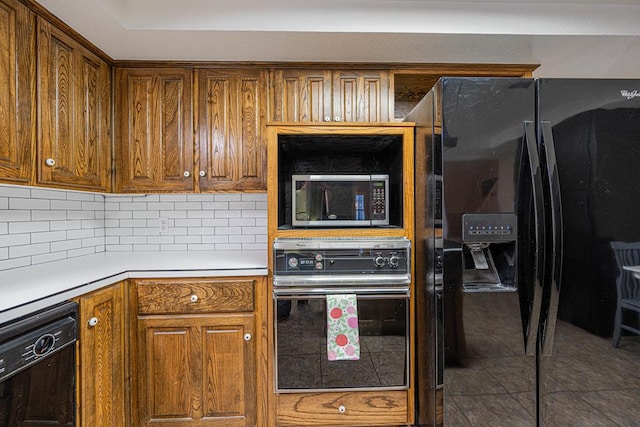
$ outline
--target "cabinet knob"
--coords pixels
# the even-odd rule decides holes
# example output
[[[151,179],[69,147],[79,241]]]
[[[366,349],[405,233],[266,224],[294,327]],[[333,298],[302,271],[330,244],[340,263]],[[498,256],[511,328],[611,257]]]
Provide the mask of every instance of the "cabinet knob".
[[[246,341],[250,341],[252,337],[253,336],[249,333],[246,333],[244,336],[244,340]]]
[[[191,176],[191,173],[188,171],[184,171],[183,176],[187,178]]]
[[[48,158],[45,160],[45,164],[48,166],[54,166],[55,164],[55,160],[52,158]]]
[[[340,116],[335,116],[335,117],[334,121],[336,122],[340,122],[341,120]]]
[[[338,409],[340,413],[345,413],[346,411],[346,407],[344,405],[340,405]]]
[[[195,303],[196,302],[198,301],[198,296],[194,294],[192,296],[191,294],[190,300]]]
[[[325,122],[330,122],[331,120],[332,119],[328,116],[325,116],[324,119]]]
[[[91,317],[93,318],[89,319],[88,324],[91,327],[93,327],[97,325],[99,321],[100,320],[96,317]]]
[[[199,176],[201,177],[205,177],[206,175],[206,171],[202,170],[200,171],[199,172]]]

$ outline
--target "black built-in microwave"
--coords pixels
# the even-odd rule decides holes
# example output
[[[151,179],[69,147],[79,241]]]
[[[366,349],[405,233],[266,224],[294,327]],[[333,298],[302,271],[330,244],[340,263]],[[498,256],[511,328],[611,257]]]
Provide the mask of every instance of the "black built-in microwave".
[[[297,227],[361,227],[384,226],[389,225],[389,175],[383,174],[335,175],[331,174],[312,174],[310,175],[292,175],[292,226]]]

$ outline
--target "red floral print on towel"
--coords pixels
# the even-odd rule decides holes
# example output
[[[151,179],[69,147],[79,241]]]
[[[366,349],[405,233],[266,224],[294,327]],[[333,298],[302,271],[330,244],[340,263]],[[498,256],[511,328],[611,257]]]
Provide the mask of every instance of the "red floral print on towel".
[[[329,361],[344,360],[360,360],[360,346],[357,309],[357,299],[355,294],[336,294],[326,296],[327,310],[327,356]]]

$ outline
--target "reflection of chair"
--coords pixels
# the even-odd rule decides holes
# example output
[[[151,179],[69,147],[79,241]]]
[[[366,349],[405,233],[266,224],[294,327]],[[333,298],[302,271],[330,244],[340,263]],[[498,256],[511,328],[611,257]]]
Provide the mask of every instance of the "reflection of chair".
[[[630,310],[636,313],[636,321],[638,318],[637,313],[640,313],[640,281],[634,277],[633,273],[623,269],[623,266],[640,265],[640,242],[627,243],[621,242],[611,242],[611,247],[614,253],[618,269],[618,274],[616,282],[617,294],[617,305],[615,317],[613,340],[613,346],[617,348],[619,345],[622,329],[628,330],[640,335],[640,331],[635,323],[633,326],[623,323],[623,310]]]

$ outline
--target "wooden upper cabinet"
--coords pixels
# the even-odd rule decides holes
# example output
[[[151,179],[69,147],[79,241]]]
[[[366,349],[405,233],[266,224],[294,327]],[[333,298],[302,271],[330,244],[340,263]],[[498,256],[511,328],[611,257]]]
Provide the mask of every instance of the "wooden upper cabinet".
[[[273,95],[272,100],[272,117],[273,121],[292,122],[315,122],[332,121],[332,111],[331,70],[303,70],[285,69],[283,70],[274,70],[272,74]]]
[[[198,186],[201,191],[266,190],[266,126],[268,83],[268,74],[266,70],[257,69],[237,70],[213,70],[204,69],[196,71],[197,93],[196,134],[199,153],[198,168]]]
[[[390,121],[389,106],[389,73],[385,71],[334,71],[333,76],[333,120],[344,122],[386,122]]]
[[[194,189],[192,117],[192,72],[189,68],[116,68],[116,108],[117,142],[116,146],[117,172],[117,191],[126,192],[189,191]]]
[[[110,128],[111,124],[111,86],[109,65],[63,32],[40,17],[38,23],[38,55],[39,109],[37,179],[40,184],[99,191],[107,191],[110,186],[111,152]]]
[[[388,71],[375,70],[371,71],[363,70],[352,71],[306,70],[285,69],[273,71],[272,121],[288,122],[388,122],[390,117],[389,93],[390,83],[390,75]]]
[[[15,0],[0,0],[0,168],[0,182],[19,184],[30,184],[32,179],[35,139],[35,77],[36,65],[33,59],[35,55],[35,17],[26,6]]]

